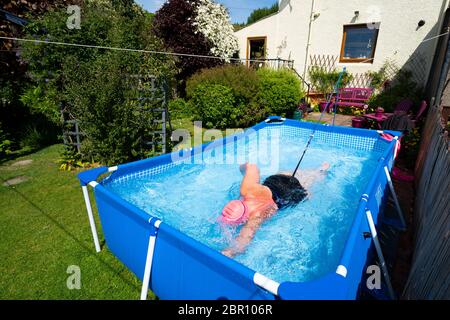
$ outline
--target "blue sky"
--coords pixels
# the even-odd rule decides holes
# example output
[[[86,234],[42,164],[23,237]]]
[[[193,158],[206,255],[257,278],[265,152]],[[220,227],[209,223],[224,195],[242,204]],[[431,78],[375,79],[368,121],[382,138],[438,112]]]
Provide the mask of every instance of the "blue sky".
[[[250,14],[254,9],[270,6],[278,0],[214,0],[224,5],[228,8],[233,23],[238,23],[245,22]],[[166,0],[134,0],[143,6],[147,11],[154,12],[160,8],[165,1]]]

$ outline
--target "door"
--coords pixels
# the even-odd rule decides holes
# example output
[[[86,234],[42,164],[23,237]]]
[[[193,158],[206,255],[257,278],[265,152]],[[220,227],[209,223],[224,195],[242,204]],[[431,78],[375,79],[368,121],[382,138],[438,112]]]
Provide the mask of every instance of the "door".
[[[253,38],[248,38],[247,53],[247,65],[250,66],[258,68],[264,66],[265,62],[263,61],[253,61],[256,60],[265,60],[266,58],[266,47],[267,37],[251,37]]]

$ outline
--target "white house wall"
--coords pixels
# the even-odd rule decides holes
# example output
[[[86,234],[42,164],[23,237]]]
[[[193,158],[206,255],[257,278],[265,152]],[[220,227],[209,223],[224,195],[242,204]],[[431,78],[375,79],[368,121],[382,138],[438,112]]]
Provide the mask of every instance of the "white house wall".
[[[419,74],[427,75],[431,64],[437,40],[422,41],[439,34],[442,17],[448,5],[449,0],[317,0],[281,0],[279,12],[236,32],[239,43],[241,58],[247,58],[247,37],[267,36],[267,58],[278,58],[294,60],[296,70],[301,74],[306,73],[305,62],[309,63],[305,58],[310,55],[331,55],[339,57],[342,43],[344,25],[380,22],[380,27],[374,59],[372,63],[337,63],[338,67],[346,66],[351,73],[362,73],[372,70],[378,70],[387,59],[394,60],[399,68],[408,63],[409,68]],[[307,49],[307,44],[310,16],[317,16],[311,23],[310,45]],[[418,28],[419,20],[425,20],[425,26]],[[355,19],[355,11],[359,11],[359,16]]]

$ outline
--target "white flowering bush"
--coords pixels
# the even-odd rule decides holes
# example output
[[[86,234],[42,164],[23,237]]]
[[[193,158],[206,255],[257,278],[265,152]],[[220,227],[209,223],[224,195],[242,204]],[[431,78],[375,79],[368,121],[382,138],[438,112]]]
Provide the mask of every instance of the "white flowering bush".
[[[211,42],[212,46],[210,50],[213,55],[222,58],[227,62],[229,62],[234,53],[238,50],[238,44],[237,39],[234,35],[234,29],[230,21],[229,15],[225,7],[210,0],[198,0],[196,8],[196,14],[194,18],[193,24],[197,31],[201,33],[205,38]]]

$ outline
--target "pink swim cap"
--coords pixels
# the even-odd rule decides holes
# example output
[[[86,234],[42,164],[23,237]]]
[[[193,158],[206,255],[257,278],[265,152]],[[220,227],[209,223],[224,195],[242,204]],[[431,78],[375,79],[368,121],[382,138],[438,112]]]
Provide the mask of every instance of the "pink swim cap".
[[[222,212],[222,222],[229,224],[239,224],[245,221],[248,217],[248,208],[246,204],[241,200],[232,200],[225,206]]]

